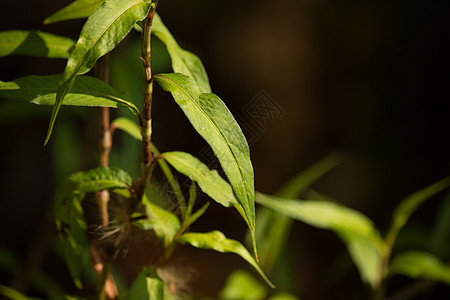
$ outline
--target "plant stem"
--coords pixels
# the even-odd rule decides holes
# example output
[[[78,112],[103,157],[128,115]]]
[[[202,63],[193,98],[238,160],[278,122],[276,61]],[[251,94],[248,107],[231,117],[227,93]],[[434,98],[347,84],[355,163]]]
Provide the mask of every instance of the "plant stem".
[[[156,8],[156,4],[152,4],[149,12],[142,25],[143,29],[142,46],[141,58],[143,62],[143,66],[144,70],[143,75],[143,90],[144,100],[142,113],[140,122],[143,152],[142,158],[141,173],[135,184],[135,190],[138,201],[141,201],[143,194],[151,176],[152,155],[151,148],[151,136],[152,132],[151,119],[152,95],[153,91],[153,83],[151,67],[151,28]]]

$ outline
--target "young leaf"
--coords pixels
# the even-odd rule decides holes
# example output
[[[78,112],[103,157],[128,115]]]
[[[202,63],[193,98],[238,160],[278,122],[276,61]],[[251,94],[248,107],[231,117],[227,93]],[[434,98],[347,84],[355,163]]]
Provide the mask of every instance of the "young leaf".
[[[429,253],[418,251],[410,251],[397,255],[390,264],[389,272],[391,275],[396,274],[404,275],[416,279],[427,279],[442,282],[450,286],[450,265],[447,265],[442,262],[436,257]]]
[[[48,143],[53,127],[57,115],[64,98],[70,91],[74,83],[76,76],[88,72],[94,65],[96,60],[113,49],[128,33],[136,22],[144,19],[148,14],[151,4],[141,0],[106,0],[88,19],[83,27],[78,40],[71,52],[62,78],[59,84],[45,143]]]
[[[450,177],[447,177],[433,184],[428,186],[421,190],[409,196],[405,199],[398,205],[394,211],[392,224],[390,230],[386,239],[389,247],[392,247],[395,240],[399,232],[404,226],[414,211],[425,201],[439,192],[450,186]]]
[[[128,107],[135,115],[139,114],[138,109],[129,101],[121,98],[120,93],[99,79],[89,76],[78,76],[75,81],[72,89],[65,98],[62,105],[98,107],[108,107],[115,108],[121,105]],[[39,105],[54,105],[58,83],[61,77],[60,75],[50,75],[48,76],[27,76],[8,82],[4,82],[0,81],[0,97],[9,99],[25,101]]]
[[[219,293],[219,299],[224,300],[230,300],[239,299],[244,300],[265,299],[268,293],[267,288],[256,279],[254,278],[252,274],[245,270],[236,270],[228,277],[225,285]]]
[[[175,100],[187,117],[197,132],[206,140],[213,150],[219,160],[224,171],[232,187],[238,201],[242,206],[248,219],[251,229],[254,230],[255,219],[254,202],[254,179],[253,168],[250,159],[249,148],[245,138],[239,126],[226,106],[219,97],[213,94],[202,94],[193,80],[184,75],[176,73],[155,75],[155,79],[164,90],[171,92]]]
[[[174,72],[183,74],[188,76],[196,82],[199,88],[202,93],[210,93],[211,89],[206,71],[200,59],[194,54],[181,48],[175,39],[162,21],[158,14],[155,14],[152,27],[152,33],[162,41],[166,46],[172,61],[172,67]]]
[[[163,281],[157,276],[156,272],[145,266],[134,281],[129,291],[127,298],[129,300],[164,300],[164,294],[165,290]]]
[[[56,35],[35,30],[13,30],[7,31],[0,32],[0,57],[11,55],[20,55],[41,57],[54,58],[65,58],[69,57],[69,50],[74,46],[75,42],[69,38]]]
[[[75,0],[64,8],[53,14],[44,20],[44,24],[49,24],[63,21],[76,19],[85,18],[91,15],[105,0]]]
[[[230,185],[222,178],[216,170],[211,170],[199,160],[190,154],[183,152],[167,152],[160,155],[179,172],[187,176],[192,180],[197,182],[201,189],[213,199],[220,204],[226,207],[238,204]]]
[[[370,283],[373,288],[377,283],[380,272],[382,257],[385,246],[383,240],[371,221],[365,215],[336,203],[321,201],[303,201],[283,199],[257,193],[256,201],[261,204],[285,215],[313,226],[320,228],[332,230],[344,241],[364,281]]]
[[[178,242],[185,244],[186,243],[191,245],[197,248],[206,249],[211,249],[219,252],[226,253],[234,253],[240,256],[250,264],[261,276],[272,289],[274,286],[266,276],[259,266],[255,260],[243,245],[238,241],[226,238],[222,232],[216,231],[212,231],[207,233],[186,233],[181,236]]]
[[[156,235],[162,240],[165,246],[167,246],[171,244],[177,232],[180,228],[180,222],[178,218],[172,213],[152,203],[144,196],[142,203],[145,207],[146,218],[133,222],[136,226],[144,230],[154,230]]]

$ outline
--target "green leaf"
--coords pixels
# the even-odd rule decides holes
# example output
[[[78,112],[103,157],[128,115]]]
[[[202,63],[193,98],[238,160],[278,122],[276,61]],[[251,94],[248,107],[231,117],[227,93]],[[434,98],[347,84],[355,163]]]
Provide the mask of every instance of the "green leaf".
[[[294,295],[287,293],[277,293],[273,295],[272,295],[267,299],[270,300],[300,300],[300,298],[299,298]]]
[[[197,132],[206,140],[213,150],[219,160],[224,171],[232,187],[238,201],[242,206],[249,222],[250,227],[254,230],[255,218],[254,195],[254,179],[253,168],[250,159],[249,148],[245,138],[239,126],[226,106],[220,98],[213,94],[202,94],[193,80],[183,74],[155,74],[155,79],[164,90],[171,92],[176,102],[181,108]]]
[[[144,19],[148,14],[151,4],[141,0],[106,0],[87,20],[81,31],[79,39],[71,52],[62,78],[59,84],[46,139],[45,144],[49,141],[55,120],[64,98],[70,91],[74,83],[76,76],[88,72],[94,65],[98,58],[109,52],[116,47],[119,42],[126,36],[136,22]]]
[[[134,281],[129,291],[127,298],[129,300],[146,300],[144,299],[153,300],[164,300],[164,294],[165,290],[163,281],[157,276],[156,272],[145,266]]]
[[[187,176],[192,180],[197,182],[201,189],[213,199],[220,204],[226,207],[229,207],[238,204],[237,200],[235,198],[231,187],[219,174],[216,170],[211,170],[199,160],[190,154],[183,152],[167,152],[160,155],[179,172]]]
[[[75,42],[69,38],[56,35],[35,30],[13,30],[7,31],[0,32],[0,57],[11,55],[18,55],[33,56],[51,58],[65,58],[69,57],[69,50],[74,46]]]
[[[284,215],[264,207],[260,207],[257,213],[256,226],[257,224],[256,239],[259,250],[260,265],[267,273],[272,269],[284,248],[292,225],[292,219]],[[330,155],[298,174],[290,180],[280,189],[276,192],[276,196],[289,199],[295,199],[300,197],[307,189],[314,182],[339,164],[341,159],[338,155]],[[278,224],[275,226],[272,224]]]
[[[399,274],[407,276],[416,279],[427,279],[442,282],[450,286],[450,265],[445,264],[431,254],[419,251],[407,251],[409,252],[402,253],[396,256],[391,263],[389,270],[390,275]]]
[[[127,133],[134,138],[139,141],[141,141],[142,137],[140,131],[139,125],[135,122],[127,118],[123,117],[119,117],[114,120],[111,124],[112,127],[115,128],[119,129]]]
[[[252,274],[245,270],[236,270],[228,277],[225,285],[219,293],[219,299],[224,300],[234,300],[236,299],[247,300],[264,299],[268,293],[267,288],[254,278]]]
[[[145,208],[145,219],[141,219],[134,222],[136,226],[144,230],[154,230],[156,235],[162,240],[165,246],[167,246],[171,244],[177,232],[181,227],[179,219],[172,213],[164,209],[149,201],[145,195],[142,202]]]
[[[105,0],[76,0],[57,12],[53,14],[44,20],[44,24],[49,24],[63,21],[76,19],[85,18],[91,15]]]
[[[238,241],[226,238],[222,232],[216,231],[212,231],[207,233],[186,233],[182,235],[178,241],[183,244],[187,243],[197,248],[206,249],[211,249],[219,252],[226,253],[234,253],[240,256],[250,264],[261,276],[272,289],[274,286],[266,276],[259,266],[255,260],[243,245]]]
[[[87,192],[96,192],[105,189],[128,189],[132,183],[132,178],[124,171],[118,168],[112,167],[100,167],[83,172],[79,172],[71,176],[62,182],[58,187],[55,194],[55,206],[54,210],[55,220],[60,236],[63,253],[71,275],[77,288],[82,288],[81,281],[82,256],[87,248],[86,230],[87,226],[84,216],[83,209],[81,204]]]
[[[389,247],[392,247],[395,240],[400,230],[404,227],[407,222],[409,218],[422,203],[439,192],[445,189],[450,186],[450,177],[447,177],[433,184],[428,186],[421,190],[417,192],[412,194],[403,200],[401,202],[394,211],[392,224],[390,230],[386,239]]]
[[[34,298],[28,297],[24,295],[18,291],[10,287],[3,285],[0,284],[0,295],[2,295],[8,298],[8,299],[17,300],[39,300],[39,298]]]
[[[257,193],[256,201],[261,204],[289,217],[306,223],[317,228],[328,229],[334,231],[344,242],[347,246],[352,258],[359,270],[363,281],[370,283],[372,287],[376,286],[380,272],[382,257],[383,252],[384,254],[385,245],[379,233],[375,228],[374,224],[364,215],[356,211],[338,204],[330,202],[309,200],[305,201],[282,199],[275,197]]]
[[[162,41],[166,46],[172,61],[172,67],[174,72],[183,74],[188,76],[196,82],[201,92],[206,93],[210,93],[211,89],[206,71],[200,59],[194,54],[181,48],[175,39],[162,21],[158,14],[155,14],[152,27],[152,33]]]
[[[61,105],[97,107],[106,107],[117,108],[119,104],[125,106],[136,115],[140,114],[138,110],[130,101],[121,98],[120,93],[99,79],[89,76],[78,76],[75,81],[72,89],[67,95]],[[50,75],[48,76],[27,76],[8,82],[4,82],[0,81],[0,97],[9,99],[25,101],[39,105],[54,105],[58,82],[62,76],[58,75]]]

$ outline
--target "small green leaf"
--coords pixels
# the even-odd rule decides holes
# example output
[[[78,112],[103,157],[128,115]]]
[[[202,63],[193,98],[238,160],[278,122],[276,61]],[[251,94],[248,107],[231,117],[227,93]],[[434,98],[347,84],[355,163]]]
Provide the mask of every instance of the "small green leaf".
[[[41,298],[34,298],[28,297],[24,295],[18,291],[10,287],[3,285],[0,284],[0,295],[7,297],[8,299],[19,300],[38,300]]]
[[[164,209],[149,201],[145,195],[142,202],[143,206],[144,204],[146,217],[134,222],[136,226],[144,230],[154,230],[156,235],[162,240],[165,246],[167,246],[171,244],[177,232],[181,227],[179,219],[172,213]]]
[[[112,127],[115,128],[119,129],[127,133],[134,138],[139,141],[141,141],[142,137],[140,132],[139,125],[135,122],[127,118],[123,117],[119,117],[114,120],[111,124]]]
[[[110,166],[112,167],[100,167],[96,168],[83,172],[79,172],[71,176],[70,179],[71,184],[74,185],[74,189],[78,191],[85,192],[95,192],[100,191],[106,189],[127,189],[131,187],[132,183],[132,179],[130,175],[122,169],[116,167]]]
[[[179,172],[187,176],[192,180],[197,182],[201,189],[213,199],[220,204],[226,207],[238,204],[230,185],[222,178],[216,170],[211,170],[199,160],[190,154],[183,152],[167,152],[160,155]]]
[[[211,89],[206,71],[200,59],[194,54],[181,48],[170,32],[164,24],[158,14],[155,14],[152,27],[152,33],[162,41],[166,46],[172,61],[172,67],[174,72],[183,74],[188,76],[196,82],[201,92],[206,93],[210,93]]]
[[[182,235],[178,241],[183,244],[187,243],[197,248],[206,249],[211,249],[219,252],[226,253],[234,253],[240,256],[250,264],[261,276],[272,289],[274,286],[267,277],[261,269],[255,260],[243,245],[238,241],[226,238],[222,232],[216,231],[212,231],[207,233],[186,233]]]
[[[129,291],[127,298],[129,300],[165,300],[164,294],[165,290],[164,287],[164,283],[157,275],[154,271],[145,266],[134,281]]]
[[[250,160],[249,148],[246,140],[239,126],[229,110],[219,97],[213,94],[202,94],[193,80],[186,76],[181,74],[176,73],[174,74],[163,74],[155,75],[155,79],[164,90],[171,92],[175,100],[187,117],[195,129],[209,144],[220,162],[223,169],[232,187],[238,201],[242,206],[247,217],[252,230],[254,230],[255,218],[254,195],[254,180],[253,167]]]
[[[219,293],[219,299],[224,300],[234,300],[236,299],[247,300],[264,299],[268,293],[267,288],[254,278],[252,274],[245,270],[236,270],[228,277],[225,285]]]
[[[56,35],[35,30],[13,30],[7,31],[0,32],[0,57],[11,55],[20,55],[53,58],[68,58],[70,49],[75,45],[75,42],[69,38]]]
[[[116,47],[119,42],[126,36],[136,22],[144,19],[148,14],[150,7],[150,3],[140,0],[106,0],[87,20],[81,31],[80,36],[76,44],[71,51],[63,76],[59,84],[45,143],[48,143],[56,118],[63,100],[72,88],[76,76],[88,72],[94,65],[98,58],[109,52]]]
[[[450,186],[450,177],[447,177],[433,184],[428,186],[421,190],[417,192],[412,194],[406,198],[398,205],[394,211],[392,224],[390,230],[386,239],[389,246],[392,247],[395,240],[400,230],[404,227],[407,222],[409,218],[422,203],[436,194]]]
[[[374,224],[364,215],[356,211],[338,204],[330,202],[309,200],[305,201],[282,199],[275,197],[257,193],[256,201],[261,204],[289,217],[319,228],[332,230],[342,239],[347,246],[351,256],[359,270],[361,276],[364,281],[369,283],[374,287],[378,282],[381,267],[382,255],[385,249],[385,245],[379,233],[375,228]]]
[[[99,79],[89,76],[78,76],[75,81],[72,89],[65,98],[62,105],[96,107],[107,107],[116,108],[120,105],[126,106],[136,115],[140,114],[138,110],[130,101],[121,98],[120,93]],[[27,76],[8,82],[4,82],[0,81],[0,97],[9,99],[25,101],[39,105],[54,105],[57,88],[60,75],[51,75],[47,76]]]
[[[390,275],[397,274],[404,275],[416,279],[427,279],[442,282],[450,286],[450,265],[445,264],[436,257],[429,253],[418,251],[407,251],[409,252],[402,253],[396,256],[391,263],[389,270]]]
[[[105,0],[75,0],[64,8],[53,14],[44,20],[44,24],[49,24],[63,21],[76,19],[85,18],[91,15]]]

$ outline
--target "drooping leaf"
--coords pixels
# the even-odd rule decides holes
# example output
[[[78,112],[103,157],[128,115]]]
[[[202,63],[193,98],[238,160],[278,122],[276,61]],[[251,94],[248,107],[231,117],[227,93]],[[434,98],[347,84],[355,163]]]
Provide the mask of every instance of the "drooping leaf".
[[[386,239],[389,247],[392,247],[395,240],[400,230],[404,227],[407,222],[409,218],[422,203],[436,194],[441,191],[450,186],[450,177],[447,177],[433,184],[428,186],[421,190],[417,192],[412,194],[403,200],[399,204],[394,211],[392,224],[390,230]]]
[[[216,170],[211,170],[199,160],[190,154],[183,152],[167,152],[160,155],[179,172],[187,176],[192,180],[197,182],[201,189],[213,199],[220,204],[226,207],[238,204],[238,203],[234,196],[232,188],[219,174]]]
[[[427,279],[442,282],[450,286],[450,265],[445,264],[436,257],[428,253],[420,251],[409,251],[397,255],[390,264],[389,271],[390,275],[397,274],[404,275],[416,279]]]
[[[197,248],[206,249],[211,249],[219,252],[226,253],[234,253],[240,256],[250,264],[257,271],[270,287],[274,288],[274,286],[267,277],[261,269],[255,260],[244,246],[238,241],[226,238],[224,234],[218,231],[212,231],[207,233],[186,233],[181,236],[178,242],[185,244],[186,243],[191,245]]]
[[[172,67],[174,72],[183,74],[188,76],[196,82],[199,88],[202,93],[210,93],[211,89],[206,71],[200,59],[194,54],[181,48],[175,39],[162,21],[158,14],[155,14],[152,27],[152,33],[162,41],[166,46],[172,62]]]
[[[256,279],[254,278],[252,274],[245,270],[236,270],[228,276],[227,280],[225,285],[219,293],[219,299],[224,300],[236,300],[234,299],[248,300],[263,299],[267,296],[268,292],[267,288]]]
[[[129,291],[127,298],[129,300],[164,300],[164,282],[157,276],[156,272],[145,266],[134,281]]]
[[[71,176],[59,185],[55,194],[55,206],[54,210],[55,220],[60,236],[63,253],[71,275],[77,288],[82,288],[81,279],[82,257],[87,246],[86,231],[87,227],[83,211],[81,204],[87,192],[96,192],[105,189],[126,189],[130,188],[132,181],[131,177],[124,171],[118,168],[112,167],[100,167],[83,172],[79,172]]]
[[[119,117],[114,120],[111,124],[112,127],[115,128],[119,129],[127,133],[134,138],[139,141],[143,140],[142,139],[142,138],[139,127],[137,123],[127,118],[123,117]]]
[[[264,207],[258,208],[256,223],[258,229],[256,232],[256,239],[259,250],[260,265],[266,272],[270,272],[284,248],[292,225],[292,219],[285,215]],[[339,164],[340,158],[336,155],[330,155],[317,163],[296,175],[278,190],[275,194],[276,196],[288,199],[297,199],[302,196],[306,189],[318,179]],[[272,224],[278,224],[275,226]]]
[[[44,20],[44,24],[49,24],[63,21],[76,19],[85,18],[91,15],[105,0],[75,0],[68,5],[62,9],[53,14]]]
[[[250,227],[254,230],[255,219],[254,202],[254,179],[253,168],[250,159],[249,148],[246,140],[239,126],[228,109],[219,97],[213,94],[202,94],[193,80],[186,76],[181,74],[176,73],[174,74],[163,74],[155,75],[155,79],[164,90],[171,92],[176,102],[181,108],[197,132],[206,140],[213,150],[219,160],[224,171],[232,187],[238,201],[242,206],[249,222]]]
[[[97,107],[107,107],[116,108],[120,105],[126,106],[137,116],[139,113],[138,109],[130,102],[122,97],[116,90],[97,78],[89,76],[80,76],[76,78],[73,87],[64,99],[62,105]],[[8,82],[4,82],[0,81],[0,97],[9,99],[25,101],[39,105],[54,105],[58,85],[61,75],[50,75],[48,76],[27,76]]]
[[[69,38],[35,30],[13,30],[7,31],[0,32],[0,57],[11,55],[19,55],[52,58],[65,58],[69,57],[69,50],[74,46],[75,42]]]
[[[180,228],[180,222],[178,218],[172,213],[164,209],[149,201],[145,195],[142,202],[145,208],[145,218],[134,222],[136,226],[144,230],[154,230],[156,235],[162,240],[165,246],[167,246],[171,244],[177,232]]]
[[[364,215],[354,210],[332,202],[308,200],[310,201],[304,201],[284,199],[257,193],[256,201],[261,204],[289,217],[306,223],[312,226],[319,228],[332,230],[343,240],[347,247],[353,260],[358,268],[363,281],[367,282],[374,286],[378,283],[382,258],[385,246],[383,241],[379,233],[375,228],[374,224]]]
[[[71,51],[63,76],[59,84],[45,143],[47,143],[50,137],[56,117],[64,98],[70,91],[74,83],[76,76],[88,72],[94,65],[98,58],[115,48],[120,41],[126,36],[136,22],[144,19],[148,14],[151,4],[145,1],[139,0],[106,0],[87,20],[81,31],[80,36],[76,44]]]

